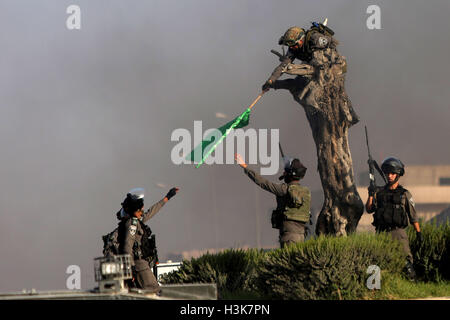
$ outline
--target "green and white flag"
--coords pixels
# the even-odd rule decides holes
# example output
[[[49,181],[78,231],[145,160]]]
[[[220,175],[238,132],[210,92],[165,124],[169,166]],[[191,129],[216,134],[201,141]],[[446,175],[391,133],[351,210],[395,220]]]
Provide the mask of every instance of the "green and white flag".
[[[250,107],[240,115],[226,124],[216,129],[223,135],[215,141],[217,136],[214,132],[210,134],[198,145],[197,145],[185,159],[195,162],[199,162],[198,161],[200,157],[202,158],[195,168],[199,168],[200,166],[211,153],[216,149],[217,145],[221,143],[232,130],[238,128],[243,128],[249,124],[249,119],[251,111]]]

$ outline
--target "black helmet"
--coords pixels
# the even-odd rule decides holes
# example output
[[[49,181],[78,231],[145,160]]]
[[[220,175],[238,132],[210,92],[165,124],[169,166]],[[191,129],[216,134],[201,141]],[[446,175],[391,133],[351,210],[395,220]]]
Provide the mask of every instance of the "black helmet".
[[[132,214],[143,207],[144,205],[144,189],[142,188],[137,188],[130,190],[127,194],[125,199],[121,204],[125,212],[129,214]]]
[[[301,163],[299,159],[295,158],[295,159],[287,157],[283,159],[285,160],[285,165],[284,169],[285,173],[283,173],[283,175],[279,177],[279,180],[281,180],[287,176],[292,178],[296,180],[302,179],[305,176],[307,168]]]
[[[387,157],[383,162],[381,166],[381,170],[386,174],[391,173],[395,173],[399,175],[399,176],[403,176],[405,171],[404,169],[404,165],[398,158],[392,157]]]

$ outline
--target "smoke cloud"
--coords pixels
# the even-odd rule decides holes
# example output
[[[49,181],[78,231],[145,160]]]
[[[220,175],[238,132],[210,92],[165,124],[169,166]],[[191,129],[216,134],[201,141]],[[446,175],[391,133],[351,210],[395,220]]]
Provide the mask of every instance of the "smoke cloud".
[[[146,207],[161,199],[173,185],[180,187],[180,192],[149,222],[156,235],[161,261],[171,253],[185,250],[247,246],[277,246],[278,234],[270,225],[270,214],[275,205],[275,198],[252,183],[237,165],[176,166],[169,160],[174,143],[170,141],[171,133],[178,128],[193,129],[194,120],[201,120],[209,129],[224,124],[225,120],[215,115],[237,116],[256,98],[262,85],[279,62],[271,52],[286,29],[294,25],[309,27],[311,21],[322,21],[326,16],[340,43],[338,50],[347,58],[348,66],[346,88],[361,122],[352,128],[349,135],[355,175],[366,169],[367,153],[364,137],[364,124],[368,127],[373,155],[378,162],[388,155],[396,155],[406,164],[450,164],[449,131],[450,108],[448,40],[450,5],[449,1],[378,1],[381,11],[381,30],[368,30],[366,9],[374,1],[270,1],[266,0],[226,1],[193,0],[189,1],[76,1],[81,10],[81,30],[68,30],[66,8],[75,1],[56,0],[27,1],[7,0],[1,2],[0,37],[2,45],[0,56],[0,146],[1,150],[0,175],[0,255],[0,291],[65,289],[68,265],[80,265],[83,290],[94,287],[93,258],[101,255],[103,235],[113,230],[117,222],[115,214],[129,189],[140,186],[146,189]],[[317,170],[316,150],[304,111],[286,91],[269,91],[253,110],[249,126],[256,129],[278,128],[285,154],[301,158],[308,171],[303,183],[315,191],[320,191],[321,185]],[[315,193],[315,211],[321,207],[320,192]],[[276,175],[268,178],[278,181]]]

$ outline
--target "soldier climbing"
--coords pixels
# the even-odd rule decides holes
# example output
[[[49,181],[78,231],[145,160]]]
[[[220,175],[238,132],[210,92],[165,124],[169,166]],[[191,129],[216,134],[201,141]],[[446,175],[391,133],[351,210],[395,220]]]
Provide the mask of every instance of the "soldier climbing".
[[[293,96],[294,100],[298,102],[304,109],[312,131],[317,150],[318,162],[318,168],[324,192],[324,203],[316,224],[316,234],[331,234],[342,236],[355,231],[364,209],[363,203],[357,191],[354,181],[352,161],[348,143],[348,129],[359,121],[344,87],[347,64],[345,57],[339,54],[337,50],[338,41],[334,37],[334,32],[327,25],[327,19],[322,23],[313,22],[311,28],[307,31],[299,27],[290,27],[279,40],[278,44],[289,47],[285,55],[272,51],[280,57],[281,64],[275,69],[270,77],[264,84],[262,88],[263,92],[273,89],[287,89]],[[283,74],[296,75],[293,79],[277,80]],[[293,64],[295,59],[301,60],[302,64]]]

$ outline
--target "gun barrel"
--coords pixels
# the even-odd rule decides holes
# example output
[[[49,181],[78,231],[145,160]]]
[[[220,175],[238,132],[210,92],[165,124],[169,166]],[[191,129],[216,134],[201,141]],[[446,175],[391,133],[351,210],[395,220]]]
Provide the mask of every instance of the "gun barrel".
[[[282,157],[284,158],[284,153],[281,146],[281,143],[279,143],[279,149]]]
[[[280,53],[277,51],[272,49],[270,52],[276,55],[280,58],[281,58],[285,57]]]
[[[367,126],[365,126],[366,143],[367,146],[369,159],[372,159],[370,151],[370,148],[368,139],[368,135]]]

